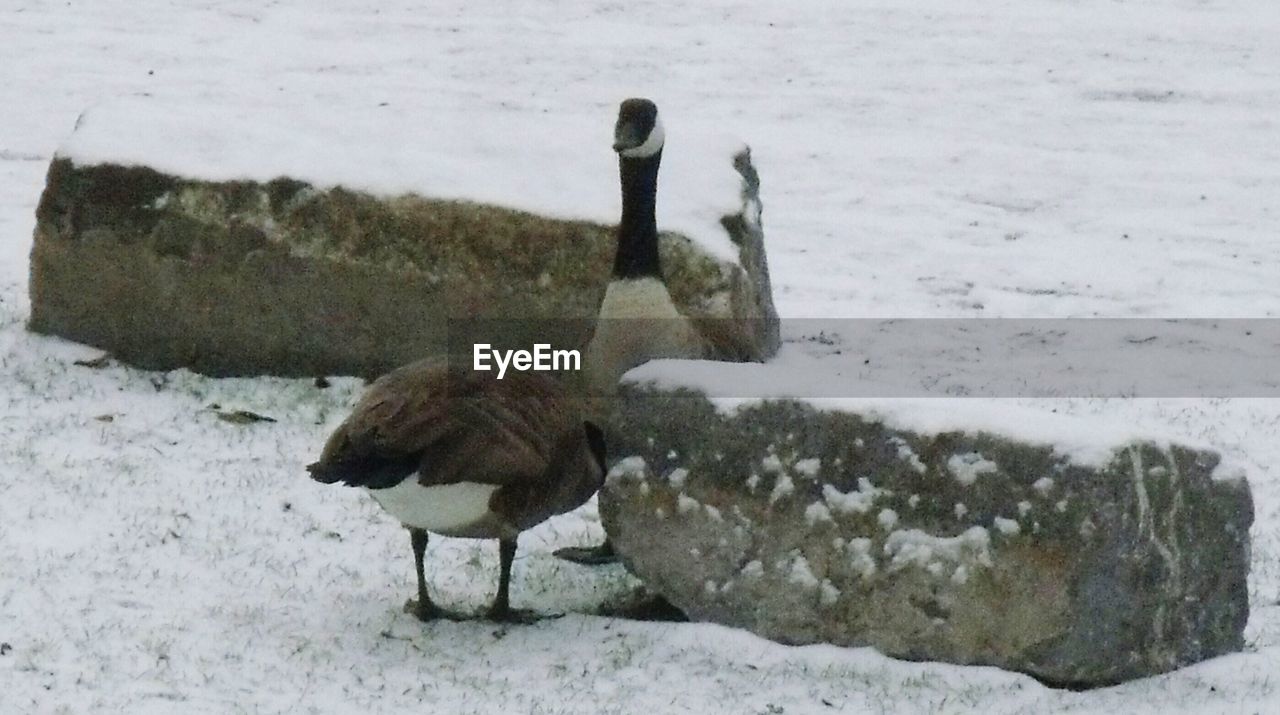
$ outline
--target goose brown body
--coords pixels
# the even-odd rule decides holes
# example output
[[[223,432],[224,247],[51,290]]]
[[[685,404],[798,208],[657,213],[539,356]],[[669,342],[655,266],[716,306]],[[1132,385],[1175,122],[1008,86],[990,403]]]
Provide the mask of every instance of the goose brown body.
[[[319,461],[309,468],[316,480],[368,488],[383,506],[407,526],[455,537],[509,539],[550,517],[580,507],[599,488],[604,476],[604,445],[601,431],[585,417],[585,401],[570,393],[556,379],[533,373],[513,373],[498,381],[493,372],[478,372],[449,364],[444,358],[430,358],[401,367],[376,381],[326,443]],[[471,519],[460,513],[450,520],[444,503],[433,522],[429,502],[465,498],[462,491],[444,488],[465,485],[487,498]],[[414,485],[424,504],[418,507],[379,496],[403,484]],[[425,515],[416,524],[413,512]]]

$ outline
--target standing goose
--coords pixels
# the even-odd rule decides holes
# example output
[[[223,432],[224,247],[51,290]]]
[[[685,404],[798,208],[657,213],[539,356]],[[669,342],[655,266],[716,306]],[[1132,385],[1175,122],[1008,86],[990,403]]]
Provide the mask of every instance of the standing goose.
[[[654,358],[714,358],[748,361],[753,353],[745,338],[746,332],[732,330],[727,321],[711,319],[691,319],[677,309],[662,276],[656,217],[656,194],[658,173],[666,136],[655,104],[647,99],[628,99],[622,103],[615,131],[614,151],[618,152],[622,194],[622,215],[618,231],[618,250],[586,362],[606,372],[594,381],[612,391],[626,371]],[[591,565],[610,563],[617,559],[608,539],[598,546],[559,548],[555,556],[576,563]]]
[[[528,621],[530,614],[509,608],[510,573],[519,533],[552,516],[570,511],[588,500],[603,482],[605,449],[602,431],[585,415],[582,401],[552,378],[532,373],[513,373],[498,381],[492,374],[449,365],[447,359],[435,358],[408,364],[376,380],[326,444],[319,461],[307,467],[313,479],[326,484],[338,482],[367,489],[381,506],[410,530],[419,596],[405,607],[422,621],[447,616],[428,596],[423,560],[429,532],[455,537],[499,539],[500,569],[499,589],[487,616],[497,621]]]
[[[604,481],[605,447],[596,414],[601,403],[544,374],[515,372],[498,381],[493,372],[477,372],[449,365],[446,358],[429,358],[402,367],[376,380],[327,442],[319,460],[307,468],[314,480],[365,488],[382,507],[409,529],[416,568],[418,598],[405,608],[424,621],[448,615],[429,598],[423,560],[429,532],[455,537],[499,539],[500,565],[499,591],[487,615],[496,620],[527,620],[528,615],[509,608],[510,571],[520,531],[584,504]],[[610,395],[622,373],[657,355],[675,350],[693,334],[671,302],[659,270],[654,209],[657,170],[663,144],[663,130],[653,102],[631,98],[621,104],[613,146],[621,158],[623,211],[613,272],[584,361],[586,394]],[[639,340],[618,323],[635,318],[660,319],[661,334]]]

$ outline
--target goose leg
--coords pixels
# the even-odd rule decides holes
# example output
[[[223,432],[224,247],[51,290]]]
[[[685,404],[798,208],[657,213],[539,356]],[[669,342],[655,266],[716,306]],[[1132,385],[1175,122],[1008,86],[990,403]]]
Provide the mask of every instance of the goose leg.
[[[412,614],[422,621],[429,621],[445,615],[443,611],[432,602],[429,596],[426,583],[424,564],[424,557],[428,539],[428,533],[424,530],[409,527],[416,571],[418,595],[416,601],[412,599],[405,603],[405,612]]]
[[[500,576],[497,594],[487,616],[493,621],[520,623],[531,623],[538,620],[538,616],[531,611],[510,609],[509,600],[510,573],[517,547],[517,540],[513,538],[499,540],[500,570]]]
[[[618,559],[611,543],[607,538],[600,546],[588,547],[568,547],[555,550],[554,555],[558,558],[583,565],[601,565],[615,563]]]

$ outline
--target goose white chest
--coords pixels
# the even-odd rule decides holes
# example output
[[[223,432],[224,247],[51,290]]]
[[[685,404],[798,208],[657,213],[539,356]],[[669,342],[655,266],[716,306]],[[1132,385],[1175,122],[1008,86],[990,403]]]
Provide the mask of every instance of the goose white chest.
[[[367,490],[380,506],[406,526],[442,534],[461,532],[491,516],[490,497],[500,487],[496,485],[469,482],[432,486],[421,486],[415,473],[393,487]]]

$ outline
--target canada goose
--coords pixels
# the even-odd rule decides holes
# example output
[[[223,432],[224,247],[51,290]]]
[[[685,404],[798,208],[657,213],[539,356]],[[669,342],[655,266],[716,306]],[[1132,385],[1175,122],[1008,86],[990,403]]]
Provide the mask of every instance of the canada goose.
[[[746,332],[733,330],[726,320],[692,319],[676,308],[662,275],[656,216],[657,179],[666,135],[655,104],[647,99],[628,99],[622,103],[615,129],[614,150],[618,152],[622,195],[622,215],[618,230],[618,246],[611,279],[604,296],[593,340],[589,346],[587,363],[607,372],[593,381],[612,390],[626,371],[654,358],[712,358],[748,360],[754,352],[746,342]],[[594,565],[613,562],[617,558],[608,539],[596,547],[570,547],[557,550],[556,557],[582,564]],[[593,354],[593,349],[609,354]]]
[[[499,539],[501,567],[498,592],[488,615],[495,620],[525,620],[527,615],[511,610],[508,597],[511,565],[519,533],[554,515],[567,512],[586,502],[603,482],[605,458],[604,436],[596,423],[600,402],[545,374],[515,372],[500,380],[494,374],[450,366],[445,358],[429,358],[400,368],[375,381],[327,442],[319,461],[307,467],[315,481],[365,487],[380,505],[410,530],[419,597],[405,606],[423,621],[446,615],[428,596],[423,560],[429,532],[458,537]],[[588,395],[612,393],[621,374],[654,356],[653,343],[662,343],[661,352],[677,349],[689,332],[660,279],[654,209],[657,170],[663,144],[663,131],[653,102],[634,98],[621,103],[613,147],[621,157],[623,211],[613,272],[583,364]],[[660,319],[660,328],[673,334],[641,340],[617,324],[619,319]]]

